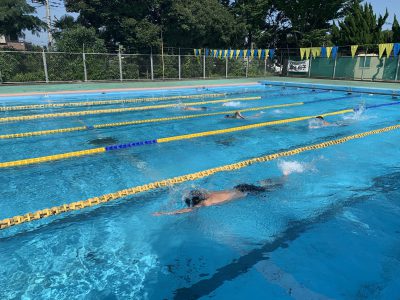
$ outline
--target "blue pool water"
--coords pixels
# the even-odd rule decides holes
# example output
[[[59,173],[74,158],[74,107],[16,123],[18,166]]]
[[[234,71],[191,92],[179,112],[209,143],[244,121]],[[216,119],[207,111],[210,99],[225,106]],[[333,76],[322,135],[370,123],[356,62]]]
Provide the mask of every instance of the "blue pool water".
[[[95,207],[24,224],[0,231],[0,299],[339,299],[400,299],[400,220],[399,188],[400,170],[399,129],[342,144],[250,166],[233,172],[216,174],[206,178],[131,196]],[[247,120],[224,119],[222,115],[183,120],[125,126],[23,138],[0,140],[0,162],[50,155],[123,143],[133,142],[304,116],[311,116],[350,108],[367,107],[366,111],[328,117],[328,121],[348,125],[310,128],[310,121],[302,121],[224,134],[126,149],[34,165],[0,169],[0,219],[101,195],[155,181],[195,172],[252,158],[338,138],[400,123],[399,104],[368,109],[369,106],[396,102],[390,95],[383,95],[316,89],[260,85],[248,87],[232,87],[122,93],[6,98],[0,100],[3,106],[214,93],[227,93],[220,97],[84,107],[40,109],[0,112],[0,117],[202,101],[260,96],[262,100],[230,102],[206,105],[209,113],[288,103],[305,102],[300,106],[283,107],[243,113]],[[204,113],[200,111],[183,111],[178,107],[162,109],[1,123],[0,135],[4,134]],[[157,211],[169,211],[186,207],[181,197],[191,189],[224,190],[241,183],[257,184],[260,180],[280,177],[284,171],[290,174],[281,188],[256,196],[252,195],[221,205],[202,208],[188,214],[156,217],[151,214]]]

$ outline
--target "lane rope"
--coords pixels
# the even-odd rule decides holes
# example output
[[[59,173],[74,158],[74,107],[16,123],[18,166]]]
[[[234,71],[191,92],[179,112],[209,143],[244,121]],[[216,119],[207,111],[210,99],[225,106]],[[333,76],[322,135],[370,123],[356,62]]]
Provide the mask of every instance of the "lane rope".
[[[112,123],[98,124],[87,126],[70,127],[66,128],[54,129],[37,131],[20,133],[15,133],[0,135],[0,139],[5,139],[20,138],[37,136],[71,132],[105,128],[114,127],[133,125],[141,124],[146,123],[152,123],[168,121],[181,120],[211,116],[233,114],[238,111],[239,112],[259,111],[260,110],[278,108],[303,105],[310,104],[327,101],[339,100],[353,98],[359,96],[347,96],[345,97],[339,97],[335,98],[321,99],[313,100],[305,102],[298,102],[265,106],[231,111],[217,112],[213,113],[197,114],[182,116],[159,118],[141,120],[137,120],[120,122]]]
[[[180,106],[196,106],[208,104],[212,104],[223,103],[233,101],[247,101],[260,100],[262,97],[256,97],[234,98],[208,101],[193,102],[187,103],[178,103],[146,106],[123,108],[106,109],[98,110],[91,110],[71,112],[52,113],[46,114],[27,115],[23,116],[18,116],[6,117],[0,118],[0,122],[10,122],[31,120],[38,119],[50,118],[67,117],[80,116],[102,114],[107,114],[125,112],[147,110],[155,109],[168,108]]]
[[[4,106],[0,107],[0,111],[7,111],[24,110],[33,109],[54,108],[73,107],[90,106],[111,105],[115,104],[136,103],[146,102],[161,101],[166,101],[180,99],[206,98],[222,97],[228,94],[225,93],[216,93],[212,94],[203,94],[174,96],[158,97],[144,98],[124,99],[106,100],[78,102],[55,103],[41,104],[26,105],[8,106]]]
[[[188,181],[192,181],[211,176],[217,173],[235,171],[252,165],[258,163],[270,161],[285,157],[296,155],[307,151],[311,151],[345,143],[352,140],[359,139],[372,135],[383,133],[399,129],[400,124],[394,125],[374,130],[352,135],[337,139],[301,147],[291,150],[279,152],[259,157],[249,159],[235,163],[221,166],[197,172],[150,183],[129,188],[97,197],[90,198],[86,200],[74,202],[40,210],[0,220],[0,230],[2,230],[17,225],[73,211],[81,210],[85,208],[95,206],[132,195],[156,189],[168,187]]]
[[[311,116],[305,116],[278,120],[259,123],[216,130],[200,132],[188,134],[155,139],[127,143],[83,150],[52,155],[26,159],[4,162],[0,162],[0,168],[14,167],[42,163],[75,157],[79,157],[101,153],[114,150],[123,149],[159,143],[163,143],[175,141],[222,134],[246,130],[268,126],[276,125],[306,120],[315,118],[315,114]],[[318,115],[325,116],[330,116],[354,112],[353,108],[339,111],[325,113]]]

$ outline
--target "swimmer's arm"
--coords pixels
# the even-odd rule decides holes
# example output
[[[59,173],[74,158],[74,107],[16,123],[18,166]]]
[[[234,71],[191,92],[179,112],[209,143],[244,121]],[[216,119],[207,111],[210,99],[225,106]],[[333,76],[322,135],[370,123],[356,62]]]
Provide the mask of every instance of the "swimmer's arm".
[[[153,216],[170,215],[173,215],[186,213],[190,212],[194,210],[194,208],[184,208],[186,209],[175,210],[177,211],[161,212],[157,212],[153,213]]]

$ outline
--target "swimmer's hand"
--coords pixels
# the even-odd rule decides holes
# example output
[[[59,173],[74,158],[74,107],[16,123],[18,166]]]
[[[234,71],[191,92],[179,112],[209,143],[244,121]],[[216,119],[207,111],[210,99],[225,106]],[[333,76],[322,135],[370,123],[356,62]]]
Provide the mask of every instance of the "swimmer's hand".
[[[194,209],[192,208],[187,208],[183,209],[174,211],[166,212],[156,212],[151,215],[155,216],[170,215],[172,215],[181,214],[190,212]]]

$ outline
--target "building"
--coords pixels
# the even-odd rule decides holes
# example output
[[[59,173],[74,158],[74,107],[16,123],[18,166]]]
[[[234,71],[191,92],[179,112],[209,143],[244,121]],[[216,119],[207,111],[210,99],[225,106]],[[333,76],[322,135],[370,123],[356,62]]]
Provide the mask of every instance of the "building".
[[[15,50],[23,51],[26,50],[26,43],[23,41],[11,41],[9,37],[9,36],[0,35],[0,48],[11,48]]]

